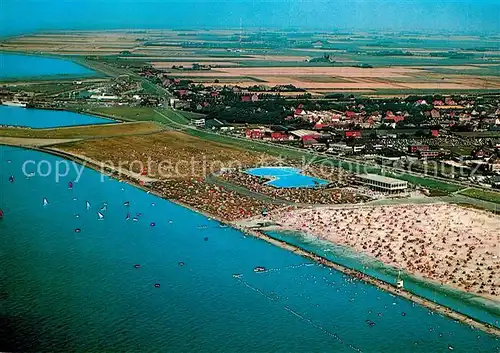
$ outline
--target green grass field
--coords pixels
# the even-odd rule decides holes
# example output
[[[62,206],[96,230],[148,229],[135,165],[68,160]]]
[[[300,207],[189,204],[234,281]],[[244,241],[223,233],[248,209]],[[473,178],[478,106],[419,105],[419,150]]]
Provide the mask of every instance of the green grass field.
[[[460,194],[465,196],[482,200],[500,204],[500,192],[488,191],[479,189],[471,188],[472,189],[467,189],[459,193]]]

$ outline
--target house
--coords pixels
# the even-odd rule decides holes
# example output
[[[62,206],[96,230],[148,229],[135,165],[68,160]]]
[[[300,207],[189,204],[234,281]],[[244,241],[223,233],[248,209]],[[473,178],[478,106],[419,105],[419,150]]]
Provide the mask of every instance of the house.
[[[177,93],[179,97],[183,97],[188,95],[188,91],[185,89],[180,89],[182,90],[177,90]]]
[[[434,110],[431,110],[430,114],[433,119],[439,119],[441,116],[440,112],[436,109],[432,109]]]
[[[301,141],[304,148],[311,148],[326,147],[326,144],[318,141],[319,135],[306,135],[301,138]]]
[[[282,141],[289,140],[289,136],[286,133],[282,132],[272,132],[271,135],[271,140],[274,141]]]
[[[437,130],[433,129],[432,131],[431,129],[431,136],[434,137],[439,137],[439,130]]]
[[[191,119],[191,124],[197,127],[204,127],[205,125],[205,119]]]
[[[297,116],[302,116],[306,115],[306,112],[301,108],[297,108],[296,110],[295,108],[294,115]]]
[[[435,158],[440,156],[441,154],[441,152],[439,151],[435,151],[428,150],[424,151],[419,151],[419,154],[420,158]]]
[[[422,151],[427,151],[429,150],[429,146],[427,145],[413,145],[408,147],[408,152],[410,153],[414,153]]]
[[[262,139],[264,136],[264,132],[259,129],[246,129],[245,134],[245,135],[247,138],[256,139]]]
[[[361,138],[361,131],[357,130],[348,130],[350,131],[345,131],[345,137],[348,138]]]
[[[249,95],[244,95],[242,96],[241,97],[241,101],[244,102],[251,102],[251,96]]]

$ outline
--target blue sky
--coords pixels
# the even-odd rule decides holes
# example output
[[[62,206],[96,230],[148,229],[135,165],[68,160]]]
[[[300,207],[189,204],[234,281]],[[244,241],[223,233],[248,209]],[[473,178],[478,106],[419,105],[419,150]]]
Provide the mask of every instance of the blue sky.
[[[0,34],[10,34],[52,29],[152,28],[212,28],[216,27],[229,28],[239,27],[240,19],[243,26],[255,28],[263,27],[336,30],[337,29],[364,30],[371,29],[378,30],[385,29],[397,31],[405,30],[410,31],[418,30],[462,32],[500,32],[500,0],[246,0],[64,0],[0,0]]]

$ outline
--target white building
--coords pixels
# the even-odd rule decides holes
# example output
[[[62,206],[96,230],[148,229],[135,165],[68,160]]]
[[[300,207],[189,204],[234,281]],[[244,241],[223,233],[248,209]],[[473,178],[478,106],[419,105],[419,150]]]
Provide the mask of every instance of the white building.
[[[357,174],[356,177],[357,182],[370,188],[376,190],[392,194],[404,192],[408,187],[408,183],[405,181],[393,178],[383,176],[375,174]]]

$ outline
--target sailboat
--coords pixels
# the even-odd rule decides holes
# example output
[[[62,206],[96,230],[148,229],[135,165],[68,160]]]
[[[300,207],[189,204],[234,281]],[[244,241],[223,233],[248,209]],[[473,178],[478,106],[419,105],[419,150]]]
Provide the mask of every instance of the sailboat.
[[[89,210],[91,206],[91,205],[87,200],[86,202],[86,209]]]
[[[100,212],[97,212],[99,220],[103,220],[104,219],[104,215]]]
[[[48,200],[45,198],[43,198],[43,206],[47,206],[48,204]]]

